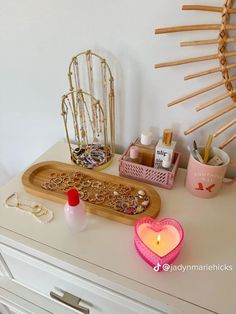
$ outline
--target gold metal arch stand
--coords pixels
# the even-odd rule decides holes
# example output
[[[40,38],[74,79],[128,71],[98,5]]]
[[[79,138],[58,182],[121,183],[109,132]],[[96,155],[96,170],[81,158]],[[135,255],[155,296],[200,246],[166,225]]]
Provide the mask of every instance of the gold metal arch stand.
[[[68,77],[69,81],[69,93],[63,95],[61,109],[68,143],[72,161],[78,165],[87,168],[99,170],[103,169],[110,165],[113,156],[115,152],[115,104],[114,81],[110,68],[106,60],[90,50],[87,50],[76,55],[72,59],[69,65]]]

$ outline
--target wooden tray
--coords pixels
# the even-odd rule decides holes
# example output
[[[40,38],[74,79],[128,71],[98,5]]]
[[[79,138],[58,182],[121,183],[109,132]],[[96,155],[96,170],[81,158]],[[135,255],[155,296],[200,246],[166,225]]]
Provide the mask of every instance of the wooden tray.
[[[48,180],[48,179],[53,172],[57,174],[64,173],[69,175],[74,172],[88,176],[95,180],[106,183],[107,182],[127,187],[131,187],[138,190],[143,190],[149,198],[150,203],[144,212],[135,214],[127,214],[116,210],[106,205],[102,204],[101,205],[95,204],[85,201],[86,209],[91,213],[111,219],[125,224],[132,225],[134,224],[136,220],[145,216],[149,216],[154,218],[159,214],[161,202],[159,194],[151,187],[143,183],[137,182],[133,180],[98,172],[92,170],[81,168],[77,166],[54,161],[49,161],[36,164],[26,170],[22,177],[22,182],[26,191],[38,197],[44,198],[58,203],[65,204],[67,199],[66,192],[59,190],[54,191],[46,190],[41,187],[41,184]]]

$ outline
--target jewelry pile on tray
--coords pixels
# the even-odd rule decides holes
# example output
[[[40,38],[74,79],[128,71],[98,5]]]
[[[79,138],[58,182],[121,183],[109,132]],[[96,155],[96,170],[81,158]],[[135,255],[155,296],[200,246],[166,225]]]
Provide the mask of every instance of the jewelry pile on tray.
[[[129,215],[133,215],[138,214],[144,212],[149,205],[150,201],[149,197],[144,190],[138,190],[137,188],[120,184],[98,180],[88,175],[83,174],[79,172],[63,173],[58,173],[54,172],[49,175],[46,181],[41,184],[42,188],[49,191],[59,191],[66,192],[72,188],[76,188],[78,191],[82,200],[86,201],[93,204],[107,206],[117,211],[122,212]]]
[[[87,168],[92,169],[96,167],[104,164],[110,160],[112,156],[111,151],[108,147],[105,152],[105,148],[104,145],[98,144],[92,144],[80,148],[78,147],[73,150],[72,157],[73,161],[78,165]]]

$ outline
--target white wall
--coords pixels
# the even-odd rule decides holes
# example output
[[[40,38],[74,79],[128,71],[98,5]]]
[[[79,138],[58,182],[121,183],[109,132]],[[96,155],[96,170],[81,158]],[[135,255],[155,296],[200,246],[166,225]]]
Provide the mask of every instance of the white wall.
[[[186,138],[182,132],[207,115],[209,115],[230,103],[230,100],[224,101],[200,113],[194,112],[194,106],[203,102],[225,91],[222,87],[210,93],[171,108],[165,106],[169,101],[219,80],[219,74],[204,77],[186,82],[182,81],[184,76],[217,65],[217,61],[211,61],[177,67],[155,70],[153,64],[175,59],[215,53],[216,46],[180,48],[179,41],[197,38],[214,38],[218,35],[216,31],[182,33],[154,36],[154,29],[158,27],[203,23],[220,23],[220,15],[216,13],[194,12],[181,12],[182,0],[42,0],[0,0],[0,111],[0,165],[10,177],[25,167],[56,141],[64,139],[64,129],[60,111],[61,95],[68,91],[67,70],[72,56],[83,50],[90,48],[107,58],[112,69],[116,82],[117,108],[117,148],[122,149],[144,129],[153,128],[159,137],[164,127],[173,127],[178,144],[178,149],[184,152],[186,145],[191,143],[194,137],[200,143],[204,143],[212,130],[221,126],[235,115],[235,111]],[[235,142],[225,150],[230,153],[232,158],[236,158]],[[222,5],[224,1],[215,0],[213,5]],[[217,144],[223,141],[226,136],[221,136],[215,143]],[[184,3],[196,4],[196,0],[189,0]],[[197,4],[206,4],[204,0],[198,0]],[[232,134],[232,128],[226,135]]]

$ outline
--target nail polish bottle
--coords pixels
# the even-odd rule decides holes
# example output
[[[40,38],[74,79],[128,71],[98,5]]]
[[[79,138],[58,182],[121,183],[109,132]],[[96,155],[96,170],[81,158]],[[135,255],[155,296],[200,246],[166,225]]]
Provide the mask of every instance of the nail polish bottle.
[[[153,138],[152,132],[148,131],[147,132],[143,132],[141,133],[141,137],[136,140],[134,144],[136,146],[140,149],[139,150],[141,160],[141,164],[144,165],[151,167],[153,167],[154,162],[155,150],[156,142]]]
[[[64,211],[66,221],[70,229],[74,232],[78,231],[82,231],[86,227],[87,221],[87,216],[84,202],[80,199],[78,191],[75,189],[70,189],[67,193],[68,202],[65,204]]]
[[[155,168],[159,168],[162,164],[162,162],[164,158],[168,153],[169,155],[170,161],[172,162],[174,150],[175,150],[176,142],[174,141],[172,141],[173,133],[171,129],[164,129],[163,135],[162,139],[159,140],[155,150],[155,161],[154,166]]]
[[[141,159],[139,153],[139,148],[137,146],[133,145],[130,148],[129,152],[129,156],[127,158],[126,156],[126,161],[127,161],[139,164],[141,163]]]

